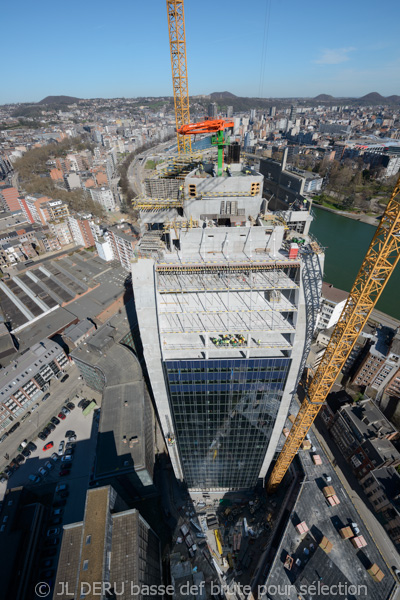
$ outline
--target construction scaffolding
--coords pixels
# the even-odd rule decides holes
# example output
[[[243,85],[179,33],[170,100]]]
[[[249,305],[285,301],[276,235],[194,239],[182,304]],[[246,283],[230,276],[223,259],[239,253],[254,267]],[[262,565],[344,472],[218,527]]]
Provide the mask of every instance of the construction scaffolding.
[[[183,207],[183,200],[175,198],[156,198],[144,196],[137,196],[132,202],[134,208],[141,211],[146,212],[156,212],[162,210],[166,210],[172,208],[178,209]]]

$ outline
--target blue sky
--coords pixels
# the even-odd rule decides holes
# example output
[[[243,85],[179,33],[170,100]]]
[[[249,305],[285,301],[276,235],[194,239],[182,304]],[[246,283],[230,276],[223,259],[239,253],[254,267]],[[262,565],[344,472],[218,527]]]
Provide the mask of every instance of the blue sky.
[[[384,95],[400,94],[400,46],[398,28],[400,12],[400,0],[388,0],[379,4],[374,0],[338,0],[329,3],[319,0],[185,0],[189,90],[191,95],[227,90],[237,95],[272,97],[312,96],[323,93],[339,96],[361,96],[374,90]],[[0,45],[2,60],[0,103],[40,101],[45,96],[62,94],[86,98],[172,95],[166,4],[164,0],[113,0],[71,0],[67,3],[23,0],[3,6]]]

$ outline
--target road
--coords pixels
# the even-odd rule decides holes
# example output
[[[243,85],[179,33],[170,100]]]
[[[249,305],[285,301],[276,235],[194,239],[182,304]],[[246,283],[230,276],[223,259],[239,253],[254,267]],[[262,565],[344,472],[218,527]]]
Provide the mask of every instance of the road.
[[[391,569],[394,565],[400,570],[400,556],[385,530],[378,520],[375,514],[369,506],[368,501],[364,494],[363,490],[348,464],[345,460],[334,442],[330,437],[323,423],[322,419],[318,417],[313,428],[313,432],[330,460],[335,465],[334,468],[355,507],[357,511],[368,528],[371,535],[379,549],[387,564]],[[400,598],[400,589],[397,596]]]
[[[133,190],[136,194],[140,195],[145,193],[143,182],[145,174],[144,167],[148,158],[154,155],[156,158],[159,153],[163,153],[163,157],[165,157],[165,149],[174,143],[170,140],[143,152],[134,158],[128,169],[128,179]]]

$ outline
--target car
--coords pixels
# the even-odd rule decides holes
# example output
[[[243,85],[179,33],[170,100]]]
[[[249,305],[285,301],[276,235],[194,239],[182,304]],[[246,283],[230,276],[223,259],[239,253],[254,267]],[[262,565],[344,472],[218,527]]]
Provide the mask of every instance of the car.
[[[49,461],[48,460],[45,464],[45,466],[49,471],[53,469],[54,467],[54,465]]]
[[[396,577],[400,584],[400,570],[395,566],[392,567],[394,573]]]
[[[0,483],[6,483],[4,482],[8,481],[8,477],[5,475],[1,475],[0,478]]]
[[[69,377],[69,374],[65,374],[61,379],[61,381],[60,379],[61,383],[65,382]]]
[[[1,443],[7,439],[8,435],[7,431],[6,433],[3,434],[0,438],[0,443]]]
[[[58,516],[63,514],[64,509],[62,508],[55,508],[55,510],[53,510],[53,516]],[[64,506],[66,503],[66,501],[60,501],[57,503],[61,506]],[[55,502],[53,506],[56,506],[56,504]]]
[[[65,498],[69,496],[69,492],[66,490],[59,492],[59,496],[62,498]]]
[[[37,446],[31,441],[30,441],[27,446],[31,451],[35,451],[37,448]]]
[[[17,463],[16,459],[13,459],[10,464],[10,465],[13,469],[14,471],[17,470],[20,466],[18,462]]]
[[[56,425],[60,424],[60,420],[56,417],[55,416],[51,418],[51,423],[55,425]]]
[[[70,462],[74,459],[73,458],[71,455],[64,455],[61,459],[62,464],[63,463]]]
[[[61,413],[58,413],[57,417],[62,420],[65,420],[66,417],[64,413],[63,412],[59,412]]]
[[[51,537],[55,535],[59,535],[60,531],[60,528],[52,528],[48,530],[46,535],[48,536],[46,537]]]
[[[28,412],[24,414],[21,418],[21,422],[24,422],[30,415],[31,417],[31,411],[28,411]]]
[[[71,436],[75,435],[75,431],[71,430],[67,430],[65,434],[66,439],[67,438]]]
[[[31,408],[31,412],[33,412],[39,407],[39,403],[37,403]]]
[[[50,393],[47,393],[43,396],[42,401],[46,401],[50,396]]]
[[[73,435],[68,437],[68,441],[71,442],[76,441],[77,437],[77,435],[75,434]]]
[[[76,443],[72,441],[68,441],[65,447],[66,450],[70,449],[74,449],[76,447]]]
[[[45,543],[45,545],[46,547],[51,546],[49,547],[58,545],[59,541],[59,538],[57,537],[50,537]]]
[[[24,448],[24,449],[21,454],[26,458],[28,458],[31,454],[31,452],[29,448]]]
[[[40,581],[44,581],[51,577],[53,577],[55,572],[54,569],[48,569],[46,570],[41,572],[39,576]]]
[[[52,526],[61,524],[62,520],[62,518],[60,517],[54,517],[56,518],[52,518],[49,522],[50,526],[51,524]]]
[[[17,464],[23,464],[25,462],[25,458],[22,454],[20,454],[18,455],[17,456],[15,460],[19,463]]]
[[[14,432],[20,425],[20,422],[17,422],[9,429],[8,433],[10,434]]]
[[[59,445],[58,452],[59,455],[63,453],[64,449],[65,442],[63,441],[65,440],[62,440]]]
[[[73,457],[74,451],[74,449],[72,448],[70,448],[65,451],[65,456],[69,456]]]
[[[51,559],[45,559],[47,560],[43,560],[40,564],[40,568],[42,569],[45,569],[51,567],[53,564],[53,560]]]
[[[85,400],[81,407],[83,412],[83,410],[84,410],[90,405],[91,401],[89,400]]]
[[[69,415],[71,411],[65,406],[63,406],[61,410],[67,417],[68,413]]]
[[[57,552],[58,551],[54,548],[50,548],[41,553],[44,558],[47,557],[54,557]]]
[[[10,466],[6,466],[4,469],[4,474],[8,476],[6,477],[10,477],[11,476],[13,472],[13,468]]]
[[[50,431],[47,427],[47,426],[43,429],[43,433],[48,436],[50,433]]]
[[[64,499],[63,499],[53,502],[53,507],[57,509],[60,507],[64,507],[66,504],[66,500]]]
[[[51,455],[51,459],[56,462],[57,461],[59,457],[57,453],[55,452]]]
[[[48,442],[43,448],[43,451],[46,451],[54,446],[54,443],[52,441]]]
[[[32,483],[39,483],[41,481],[41,477],[39,475],[35,475],[31,474],[28,478]]]
[[[38,438],[43,441],[45,441],[47,439],[48,435],[47,435],[42,432],[41,431],[38,435]]]
[[[59,471],[59,476],[68,476],[70,473],[70,469],[68,468],[64,469],[63,469]]]
[[[74,410],[75,408],[75,404],[72,402],[67,402],[66,405],[69,410]]]
[[[85,403],[86,402],[88,401],[84,398],[82,398],[78,403],[78,407],[81,408],[82,408]]]
[[[47,475],[47,471],[44,467],[40,467],[38,471],[40,475],[45,476]]]
[[[18,448],[18,452],[21,452],[27,445],[27,441],[26,439],[22,441]]]
[[[49,422],[46,427],[46,428],[52,432],[53,431],[56,429],[55,425],[53,423]]]
[[[68,488],[67,484],[58,484],[55,490],[57,494],[59,492],[65,490]]]

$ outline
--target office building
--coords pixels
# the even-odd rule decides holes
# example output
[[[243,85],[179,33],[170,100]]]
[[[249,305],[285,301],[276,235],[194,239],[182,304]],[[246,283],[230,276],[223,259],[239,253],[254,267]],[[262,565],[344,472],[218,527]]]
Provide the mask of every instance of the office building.
[[[227,106],[227,117],[228,119],[232,118],[233,114],[233,106]]]
[[[301,253],[291,241],[292,232],[284,221],[266,210],[262,196],[263,176],[238,164],[231,165],[230,172],[217,177],[211,159],[209,163],[192,163],[179,169],[186,172],[182,197],[172,203],[167,197],[163,204],[158,195],[155,212],[147,212],[138,202],[141,222],[150,228],[138,244],[132,266],[132,283],[144,356],[158,412],[176,476],[185,481],[191,490],[234,490],[251,488],[265,475],[273,458],[297,382],[307,357],[319,301],[323,252],[316,242],[306,241],[307,252]],[[303,225],[311,218],[307,210],[303,210]],[[171,174],[165,182],[170,186]]]
[[[218,115],[218,107],[217,103],[213,102],[208,105],[208,116],[213,119],[216,119]]]
[[[132,593],[132,590],[144,590],[144,586],[160,585],[162,581],[160,541],[156,534],[136,509],[129,509],[111,485],[87,490],[85,512],[83,521],[64,525],[62,542],[54,591],[54,597],[64,600],[87,597],[96,598],[92,582],[100,582],[100,586],[109,584],[108,593],[100,594],[101,598],[114,597],[126,600],[134,597],[140,600],[148,597],[144,592]]]

